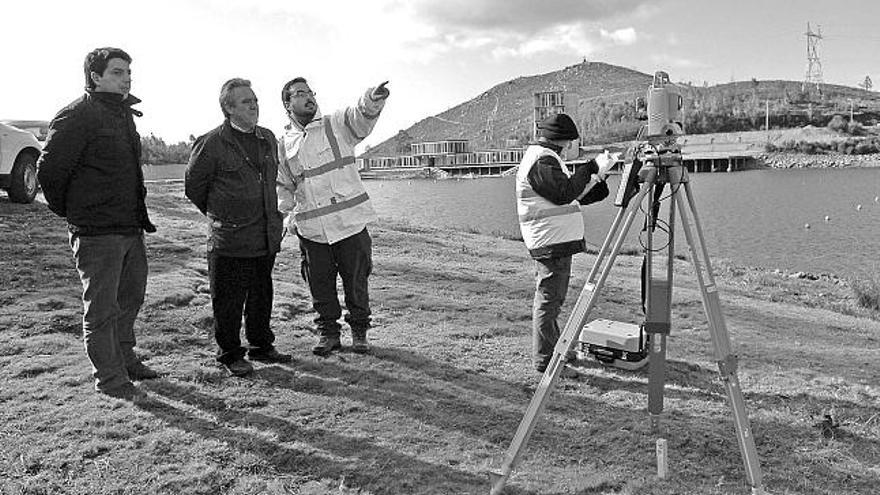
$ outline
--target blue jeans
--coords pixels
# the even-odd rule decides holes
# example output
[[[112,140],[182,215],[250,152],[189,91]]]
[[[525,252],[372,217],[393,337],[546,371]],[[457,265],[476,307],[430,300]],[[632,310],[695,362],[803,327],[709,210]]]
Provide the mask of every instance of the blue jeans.
[[[91,364],[96,390],[105,390],[130,382],[125,366],[137,359],[133,349],[136,343],[133,327],[137,315],[143,303],[147,281],[148,268],[143,234],[83,236],[71,232],[69,240],[83,288],[82,298],[84,310],[82,322],[84,346]]]
[[[557,318],[567,295],[571,269],[572,256],[563,256],[536,260],[535,267],[535,275],[536,287],[533,305],[533,364],[538,371],[544,371],[552,357],[554,349],[560,334]]]
[[[314,321],[320,335],[339,337],[341,326],[337,321],[342,313],[337,293],[337,276],[342,279],[345,306],[348,311],[345,317],[353,332],[365,333],[370,326],[371,309],[369,305],[368,278],[372,270],[372,240],[366,228],[359,233],[333,244],[318,243],[299,236],[302,259],[301,266],[301,274],[309,286],[313,307],[318,314]]]

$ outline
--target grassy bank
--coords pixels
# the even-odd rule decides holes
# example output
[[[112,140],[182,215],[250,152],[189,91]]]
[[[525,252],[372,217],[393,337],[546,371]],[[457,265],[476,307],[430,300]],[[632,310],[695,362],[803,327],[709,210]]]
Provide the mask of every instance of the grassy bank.
[[[311,312],[294,239],[286,239],[276,265],[273,322],[280,349],[296,355],[291,365],[260,365],[250,378],[230,378],[215,364],[201,217],[183,198],[180,184],[150,184],[149,206],[160,231],[148,237],[151,271],[146,302],[136,326],[140,351],[163,378],[141,384],[149,399],[134,404],[94,394],[81,342],[79,290],[63,223],[41,205],[15,205],[0,197],[0,464],[1,494],[178,494],[486,494],[490,488],[484,471],[502,458],[539,380],[529,360],[532,267],[521,242],[384,221],[373,228],[375,266],[370,288],[375,312],[374,352],[364,356],[346,351],[325,359],[312,356]],[[847,283],[827,277],[812,279],[718,263],[719,286],[768,491],[774,494],[872,494],[880,484],[880,324],[876,312],[861,307]],[[670,478],[656,480],[654,446],[646,412],[646,375],[606,369],[588,362],[580,363],[580,378],[560,382],[506,494],[748,494],[728,406],[712,360],[711,344],[691,268],[678,259],[664,429],[669,442]],[[638,322],[638,257],[622,256],[611,274],[595,317]],[[577,256],[566,316],[594,256]],[[826,413],[836,426],[821,428]]]

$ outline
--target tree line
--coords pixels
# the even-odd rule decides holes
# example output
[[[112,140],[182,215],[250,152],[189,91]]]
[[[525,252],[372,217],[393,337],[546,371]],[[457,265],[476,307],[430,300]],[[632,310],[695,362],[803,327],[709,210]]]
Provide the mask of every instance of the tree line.
[[[188,162],[192,146],[195,140],[194,136],[190,136],[188,142],[180,142],[173,144],[167,144],[162,138],[152,135],[145,137],[141,136],[142,154],[142,160],[144,164],[154,165],[177,164],[183,164]]]
[[[682,118],[686,133],[693,134],[763,130],[769,125],[770,129],[791,128],[809,125],[824,127],[836,116],[853,114],[853,120],[865,125],[873,125],[880,122],[880,110],[871,105],[840,95],[816,93],[807,89],[797,90],[784,87],[762,88],[767,85],[754,80],[750,83],[739,83],[739,87],[717,88],[710,89],[688,85],[679,85],[683,99]],[[633,140],[644,122],[639,120],[640,112],[634,97],[632,101],[602,101],[580,106],[579,123],[588,144]]]

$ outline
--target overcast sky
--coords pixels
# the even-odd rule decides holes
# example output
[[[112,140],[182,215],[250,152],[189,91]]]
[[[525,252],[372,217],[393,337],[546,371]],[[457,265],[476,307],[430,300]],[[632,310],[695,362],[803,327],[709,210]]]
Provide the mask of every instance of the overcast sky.
[[[665,69],[675,81],[713,84],[752,78],[802,80],[807,69],[806,23],[823,34],[819,49],[825,82],[856,86],[869,75],[880,88],[880,0],[797,1],[751,0],[394,0],[183,0],[119,1],[36,0],[4,2],[0,14],[3,49],[0,83],[0,118],[47,119],[83,92],[82,62],[87,51],[100,46],[119,46],[133,56],[133,94],[143,100],[138,126],[143,136],[153,133],[172,143],[206,132],[223,121],[218,102],[220,84],[232,77],[250,78],[261,103],[261,124],[278,133],[286,119],[279,99],[282,84],[297,75],[308,78],[324,113],[354,102],[366,88],[390,79],[391,98],[368,144],[376,144],[418,121],[476,96],[495,85],[517,77],[555,71],[586,59],[627,67],[647,73]]]

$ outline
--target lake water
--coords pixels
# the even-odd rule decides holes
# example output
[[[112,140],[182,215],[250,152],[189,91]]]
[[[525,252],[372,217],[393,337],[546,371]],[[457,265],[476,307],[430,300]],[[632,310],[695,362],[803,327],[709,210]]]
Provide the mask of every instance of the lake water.
[[[762,170],[722,173],[690,174],[692,188],[710,256],[713,260],[725,258],[742,265],[854,276],[866,272],[880,276],[880,201],[880,167],[873,168]],[[433,226],[452,227],[511,237],[519,237],[514,194],[514,177],[452,180],[369,180],[364,182],[380,216]],[[597,246],[601,244],[617,211],[611,198],[586,208],[587,241]],[[145,167],[147,179],[183,177],[181,166]],[[637,248],[641,218],[636,219],[626,245]],[[680,253],[688,252],[684,236],[676,235],[676,250]],[[613,195],[617,185],[617,178],[613,176],[608,179]]]
[[[880,168],[818,169],[761,170],[726,173],[690,174],[693,194],[711,259],[726,258],[743,265],[854,276],[864,272],[880,274],[880,203],[874,200],[880,193]],[[514,177],[452,180],[365,181],[367,188],[380,215],[435,226],[449,226],[512,237],[519,236],[514,197]],[[609,177],[611,196],[603,202],[588,206],[584,211],[588,243],[600,246],[617,211],[612,199],[618,183],[617,177]],[[630,247],[638,247],[642,217],[637,217],[626,243]],[[687,250],[684,234],[676,234],[676,251],[684,254]],[[657,235],[654,244],[666,242]]]

